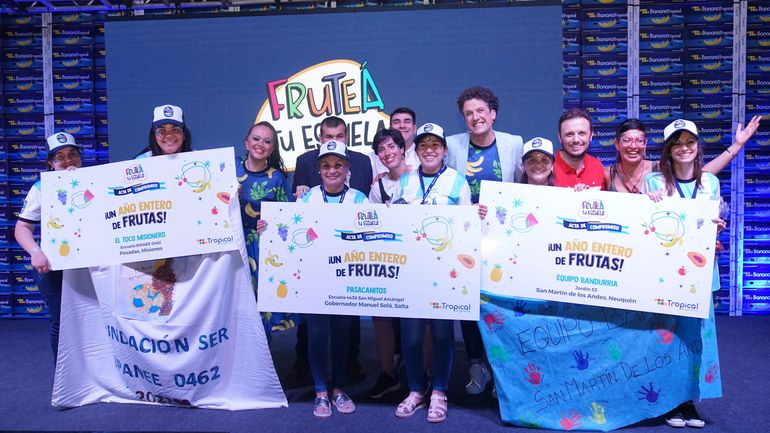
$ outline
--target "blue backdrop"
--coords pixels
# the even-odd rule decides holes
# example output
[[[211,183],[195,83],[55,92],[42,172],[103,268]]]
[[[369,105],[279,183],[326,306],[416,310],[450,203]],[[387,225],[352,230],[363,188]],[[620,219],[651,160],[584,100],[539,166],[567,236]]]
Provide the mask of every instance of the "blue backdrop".
[[[430,121],[444,125],[447,135],[465,131],[464,122],[454,101],[464,88],[479,84],[492,88],[500,100],[496,129],[521,135],[526,140],[536,135],[555,138],[556,123],[562,107],[561,30],[561,5],[556,1],[521,6],[412,10],[343,11],[263,16],[157,18],[133,18],[106,22],[106,29],[110,158],[114,161],[130,158],[146,145],[153,106],[169,103],[181,106],[194,138],[193,147],[200,149],[235,145],[237,154],[242,154],[242,139],[268,95],[266,82],[288,77],[308,67],[332,59],[349,59],[365,63],[376,81],[386,113],[403,104],[416,110],[418,123]]]

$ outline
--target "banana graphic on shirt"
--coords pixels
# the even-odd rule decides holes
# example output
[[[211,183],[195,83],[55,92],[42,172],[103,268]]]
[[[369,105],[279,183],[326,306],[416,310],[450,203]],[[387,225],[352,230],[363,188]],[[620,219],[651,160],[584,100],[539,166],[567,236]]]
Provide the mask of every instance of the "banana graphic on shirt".
[[[474,162],[468,161],[466,163],[466,170],[465,172],[466,176],[473,176],[477,173],[481,172],[484,169],[480,166],[483,164],[484,158],[483,156],[480,156],[478,160]]]

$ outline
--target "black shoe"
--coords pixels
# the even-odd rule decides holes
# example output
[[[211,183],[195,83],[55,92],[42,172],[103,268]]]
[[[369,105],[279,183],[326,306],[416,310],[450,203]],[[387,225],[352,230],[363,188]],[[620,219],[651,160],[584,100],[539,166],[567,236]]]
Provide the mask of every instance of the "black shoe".
[[[369,393],[370,398],[377,399],[382,397],[386,394],[401,389],[401,384],[397,376],[392,377],[383,371],[380,374],[375,384],[370,388]]]
[[[686,427],[702,428],[705,426],[705,422],[699,414],[693,402],[687,402],[680,406],[681,413],[685,423]]]
[[[361,365],[357,359],[349,359],[347,366],[347,370],[346,372],[349,378],[354,382],[360,382],[362,381],[367,377]]]

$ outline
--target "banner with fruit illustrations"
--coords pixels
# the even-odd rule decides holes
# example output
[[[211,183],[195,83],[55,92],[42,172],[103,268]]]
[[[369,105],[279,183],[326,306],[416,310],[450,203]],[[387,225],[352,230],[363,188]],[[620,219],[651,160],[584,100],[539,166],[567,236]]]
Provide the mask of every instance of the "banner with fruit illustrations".
[[[238,248],[233,239],[227,208],[236,191],[235,160],[232,147],[119,162],[69,171],[46,172],[41,175],[41,246],[54,269],[69,269],[233,250]]]
[[[481,289],[491,294],[557,301],[701,318],[707,318],[709,314],[714,263],[716,225],[713,220],[718,214],[718,202],[667,197],[657,204],[646,196],[590,190],[576,192],[571,189],[484,181],[479,202],[489,207],[489,215],[484,222],[482,248],[483,255]]]
[[[52,403],[56,407],[66,408],[101,402],[147,404],[237,410],[287,406],[287,402],[276,373],[256,304],[241,225],[240,212],[237,200],[222,212],[231,214],[234,242],[238,250],[70,270],[65,270],[63,279],[61,329]]]
[[[260,311],[287,311],[305,313],[475,320],[479,318],[480,222],[476,206],[426,206],[363,204],[268,203],[262,203],[262,218],[269,223],[260,239],[259,290],[258,306]]]

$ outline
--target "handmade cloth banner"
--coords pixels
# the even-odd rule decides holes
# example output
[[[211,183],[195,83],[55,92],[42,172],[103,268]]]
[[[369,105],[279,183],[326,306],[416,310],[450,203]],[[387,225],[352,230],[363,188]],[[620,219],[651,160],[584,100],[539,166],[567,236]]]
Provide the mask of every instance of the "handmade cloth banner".
[[[223,251],[238,249],[230,232],[226,209],[237,188],[233,148],[224,148],[119,162],[67,171],[43,172],[41,178],[41,247],[49,259],[52,269],[69,269]]]
[[[481,287],[483,292],[501,296],[514,296],[703,318],[708,318],[711,300],[716,224],[711,220],[718,215],[718,202],[689,200],[667,197],[657,204],[646,196],[589,190],[576,192],[571,189],[496,182],[482,182],[480,202],[488,206],[491,215],[484,221],[482,247],[483,261]]]
[[[269,223],[260,240],[259,289],[258,310],[351,315],[478,320],[480,219],[476,208],[469,206],[422,206],[369,204],[277,203],[262,203],[262,217]]]
[[[520,426],[560,430],[613,430],[664,414],[685,401],[721,397],[722,392],[713,309],[708,320],[548,301],[539,301],[493,296],[482,299],[480,327],[489,360],[494,373],[502,420]]]
[[[142,403],[236,410],[288,406],[276,374],[256,305],[242,232],[238,201],[234,200],[222,211],[229,219],[234,244],[240,246],[239,251],[232,251],[65,271],[62,300],[61,333],[52,402],[55,407],[71,407],[100,402]]]

